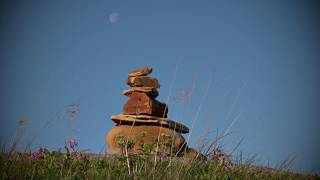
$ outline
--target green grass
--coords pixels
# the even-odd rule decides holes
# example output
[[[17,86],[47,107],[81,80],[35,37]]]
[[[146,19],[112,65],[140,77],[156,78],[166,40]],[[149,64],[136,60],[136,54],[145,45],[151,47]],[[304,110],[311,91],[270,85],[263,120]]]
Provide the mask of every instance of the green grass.
[[[145,157],[129,155],[130,171],[130,175],[128,169],[126,156],[109,157],[101,156],[95,156],[73,152],[67,153],[45,151],[44,156],[37,160],[32,160],[29,153],[6,153],[2,152],[0,156],[0,174],[1,179],[171,179],[259,179],[320,179],[319,176],[297,174],[286,171],[275,170],[268,168],[257,167],[251,164],[228,163],[218,160],[191,159],[176,157],[169,160],[159,160],[155,162],[153,157]]]

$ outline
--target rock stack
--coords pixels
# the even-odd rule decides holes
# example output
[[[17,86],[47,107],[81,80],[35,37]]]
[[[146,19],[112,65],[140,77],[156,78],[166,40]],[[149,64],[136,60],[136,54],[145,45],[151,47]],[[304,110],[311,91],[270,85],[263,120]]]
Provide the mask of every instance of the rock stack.
[[[186,150],[187,146],[185,140],[181,134],[190,132],[188,128],[182,124],[176,122],[167,118],[168,114],[168,107],[166,104],[155,99],[158,95],[158,89],[160,86],[156,78],[148,76],[152,71],[152,68],[146,68],[136,69],[128,74],[127,84],[131,87],[122,93],[129,98],[125,104],[122,113],[119,115],[110,116],[112,120],[117,126],[110,130],[106,136],[106,143],[108,147],[108,154],[122,154],[126,149],[129,153],[138,154],[155,154],[155,153],[163,155],[183,155],[184,150]]]

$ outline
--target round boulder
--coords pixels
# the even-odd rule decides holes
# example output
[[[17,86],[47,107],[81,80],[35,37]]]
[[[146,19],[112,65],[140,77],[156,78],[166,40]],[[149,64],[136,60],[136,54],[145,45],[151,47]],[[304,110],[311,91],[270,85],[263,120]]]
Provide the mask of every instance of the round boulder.
[[[124,154],[127,148],[128,153],[142,155],[154,154],[157,152],[158,155],[176,155],[181,156],[187,146],[184,137],[179,133],[171,129],[163,127],[150,125],[141,125],[137,126],[125,125],[121,125],[115,127],[110,130],[106,136],[106,142],[108,149],[108,154],[112,155],[117,154]]]

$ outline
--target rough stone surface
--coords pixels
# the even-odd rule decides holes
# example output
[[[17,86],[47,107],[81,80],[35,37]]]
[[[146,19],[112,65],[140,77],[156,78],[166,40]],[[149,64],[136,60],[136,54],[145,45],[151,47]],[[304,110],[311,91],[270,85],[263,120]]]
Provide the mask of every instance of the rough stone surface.
[[[131,146],[127,148],[129,153],[140,154],[155,154],[155,152],[161,155],[165,154],[166,155],[180,155],[185,151],[186,146],[185,140],[181,134],[177,133],[171,129],[165,128],[161,128],[158,126],[150,126],[144,125],[138,126],[120,125],[110,130],[106,137],[106,143],[108,147],[108,154],[112,155],[113,154],[119,154],[124,153],[124,149],[123,140],[128,141]],[[158,135],[159,137],[159,143],[158,150],[156,150]]]
[[[132,87],[145,87],[160,88],[160,84],[159,84],[157,79],[152,77],[145,76],[142,76],[138,77],[128,77],[127,82],[128,85]]]
[[[150,67],[143,67],[145,68],[140,68],[133,71],[129,73],[128,74],[129,77],[144,76],[146,76],[152,72],[152,68]]]
[[[168,108],[166,104],[158,101],[155,99],[158,95],[157,89],[161,87],[157,79],[148,76],[152,71],[152,67],[147,67],[143,68],[137,69],[128,74],[127,84],[132,88],[124,90],[123,94],[129,97],[123,108],[122,114],[110,116],[112,120],[117,126],[109,131],[105,138],[106,143],[108,147],[108,155],[132,153],[134,154],[157,155],[156,158],[167,158],[170,156],[181,156],[185,155],[191,158],[198,157],[199,153],[192,149],[188,148],[187,144],[182,135],[184,133],[189,133],[189,128],[180,123],[167,119]]]
[[[156,98],[158,96],[158,92],[155,88],[149,87],[132,87],[132,88],[124,90],[123,93],[125,96],[129,96],[134,92],[138,92],[147,94],[148,96],[152,98]]]
[[[167,117],[168,109],[165,103],[160,102],[150,97],[146,94],[144,93],[134,92],[129,96],[129,100],[126,103],[123,108],[123,114],[136,115],[143,114],[141,115],[146,115],[162,117]]]
[[[171,120],[169,119],[156,117],[152,116],[138,115],[125,115],[121,114],[119,115],[115,115],[111,116],[112,121],[116,123],[116,125],[124,125],[122,124],[131,125],[149,125],[160,126],[172,129],[180,133],[187,133],[189,132],[189,128],[182,124]]]

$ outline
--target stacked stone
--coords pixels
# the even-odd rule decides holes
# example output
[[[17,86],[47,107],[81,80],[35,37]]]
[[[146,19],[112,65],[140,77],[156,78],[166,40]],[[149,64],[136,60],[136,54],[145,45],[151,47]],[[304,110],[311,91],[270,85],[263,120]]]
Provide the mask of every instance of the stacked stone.
[[[168,110],[165,103],[158,102],[155,98],[159,95],[157,90],[160,86],[157,79],[152,77],[147,76],[152,72],[152,68],[142,68],[129,73],[128,75],[127,84],[132,88],[125,90],[123,94],[129,97],[129,99],[123,108],[123,114],[130,115],[146,115],[166,118]]]
[[[139,154],[147,153],[144,147],[151,147],[149,153],[156,153],[176,155],[182,155],[187,146],[185,140],[181,134],[190,132],[189,131],[188,127],[167,118],[168,114],[168,108],[166,104],[157,100],[159,84],[157,79],[148,75],[152,72],[152,68],[147,67],[145,68],[137,69],[129,73],[128,75],[127,84],[131,87],[122,93],[129,98],[123,107],[123,112],[119,115],[115,115],[111,116],[112,121],[116,124],[116,127],[110,130],[106,137],[106,143],[108,147],[108,154],[117,154],[121,153],[123,149],[120,142],[122,138],[131,144],[127,149],[130,153]],[[155,143],[159,147],[160,142],[170,146],[166,147],[161,145],[162,149],[156,148]]]

